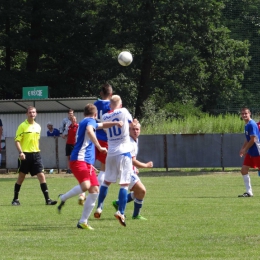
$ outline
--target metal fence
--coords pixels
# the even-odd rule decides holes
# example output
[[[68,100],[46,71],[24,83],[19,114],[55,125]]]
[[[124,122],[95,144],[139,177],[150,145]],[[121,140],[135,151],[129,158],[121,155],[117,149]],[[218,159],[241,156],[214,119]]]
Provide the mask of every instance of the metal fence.
[[[216,168],[237,167],[241,167],[243,160],[239,155],[239,151],[245,139],[244,134],[177,134],[173,135],[141,135],[139,138],[139,151],[137,159],[144,162],[153,161],[154,165],[154,168],[164,168],[168,170],[168,168]],[[65,155],[65,140],[62,138],[42,137],[40,141],[41,154],[42,156],[44,167],[47,169],[66,169],[67,165],[67,158]],[[6,138],[6,155],[2,157],[5,161],[7,170],[17,168],[17,162],[18,154],[14,144],[14,138]]]

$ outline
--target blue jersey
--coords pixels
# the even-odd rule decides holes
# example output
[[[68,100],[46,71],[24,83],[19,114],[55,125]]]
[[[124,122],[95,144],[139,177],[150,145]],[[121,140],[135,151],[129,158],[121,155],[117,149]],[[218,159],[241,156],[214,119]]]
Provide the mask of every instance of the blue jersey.
[[[47,136],[60,136],[60,131],[58,129],[54,128],[53,127],[53,131],[51,133],[48,129],[47,134]]]
[[[97,100],[94,104],[97,108],[97,120],[100,124],[102,117],[102,115],[106,113],[111,110],[109,104],[110,106],[110,101],[108,100]],[[102,129],[98,129],[96,132],[96,135],[98,140],[107,141],[107,136],[106,132]]]
[[[74,160],[83,161],[93,165],[95,161],[95,146],[90,139],[87,134],[86,130],[87,126],[92,126],[94,130],[98,127],[96,120],[92,118],[86,117],[79,124],[79,125],[76,136],[76,143],[70,157],[70,161],[76,161]]]
[[[256,156],[260,156],[260,135],[258,127],[255,121],[251,119],[245,126],[245,135],[248,142],[249,142],[251,136],[255,136],[256,139],[253,145],[249,148],[247,153],[251,156],[255,157]]]

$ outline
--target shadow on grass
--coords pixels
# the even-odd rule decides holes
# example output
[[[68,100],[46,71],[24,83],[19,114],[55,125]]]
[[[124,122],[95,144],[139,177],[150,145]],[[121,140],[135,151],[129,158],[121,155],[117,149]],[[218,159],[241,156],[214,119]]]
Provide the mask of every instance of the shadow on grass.
[[[165,177],[163,176],[171,177],[175,177],[184,176],[182,177],[188,176],[192,176],[207,175],[224,174],[231,173],[229,172],[173,172],[169,171],[167,172],[142,172],[138,174],[141,177]],[[237,173],[236,171],[235,173]]]
[[[233,199],[231,198],[236,199],[246,199],[244,198],[240,198],[236,196],[200,196],[196,197],[194,196],[192,197],[182,197],[182,199],[221,199],[219,198],[226,199]]]
[[[9,181],[14,182],[15,182],[16,179],[17,179],[17,175],[16,178],[3,178],[0,177],[0,182],[11,182]]]
[[[34,231],[51,231],[49,230],[53,231],[60,230],[60,227],[58,225],[54,226],[48,226],[50,225],[46,226],[32,225],[25,225],[25,227],[21,228],[15,229],[15,231],[26,232],[31,231],[29,232]],[[64,226],[62,227],[67,229],[65,230],[73,230],[77,229],[76,224],[75,226],[67,225],[69,226]],[[13,227],[15,227],[14,224]]]

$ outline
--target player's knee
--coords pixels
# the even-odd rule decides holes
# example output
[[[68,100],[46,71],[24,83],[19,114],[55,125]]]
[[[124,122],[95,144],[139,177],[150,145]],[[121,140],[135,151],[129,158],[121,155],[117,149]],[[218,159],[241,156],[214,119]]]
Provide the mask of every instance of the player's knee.
[[[99,193],[99,187],[97,186],[91,186],[89,189],[89,193]]]
[[[242,175],[244,175],[248,174],[249,169],[246,167],[242,167],[240,172],[241,172]]]
[[[142,185],[143,186],[139,186],[138,189],[135,189],[134,194],[135,198],[139,199],[143,199],[145,197],[146,191],[145,187]]]
[[[43,172],[40,173],[39,174],[38,172],[37,177],[40,183],[45,183],[46,181],[45,176]]]
[[[146,195],[146,188],[143,186],[141,190],[141,193],[143,197]]]
[[[94,187],[90,185],[90,181],[85,181],[80,184],[82,192],[86,192],[87,191],[92,187]]]

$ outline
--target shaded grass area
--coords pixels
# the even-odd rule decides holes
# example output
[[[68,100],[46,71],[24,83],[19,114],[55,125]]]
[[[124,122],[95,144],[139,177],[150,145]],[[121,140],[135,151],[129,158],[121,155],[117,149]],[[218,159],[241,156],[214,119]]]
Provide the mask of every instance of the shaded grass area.
[[[77,203],[77,197],[67,201],[62,214],[57,214],[56,206],[46,206],[37,179],[28,177],[25,181],[20,192],[21,207],[12,207],[11,203],[16,175],[10,175],[0,179],[1,194],[0,201],[0,231],[1,259],[144,259],[258,259],[260,238],[259,209],[260,180],[256,173],[251,174],[254,194],[253,198],[238,198],[237,195],[244,192],[244,187],[241,175],[237,172],[221,173],[212,172],[208,174],[185,175],[167,176],[153,174],[148,177],[143,173],[142,180],[148,190],[142,213],[149,221],[139,221],[131,219],[133,204],[128,205],[126,211],[126,228],[120,226],[117,220],[113,217],[114,209],[111,205],[112,200],[117,199],[118,185],[111,185],[105,204],[105,208],[100,220],[93,219],[93,213],[89,222],[95,229],[94,231],[78,230],[76,225],[83,209]],[[50,193],[52,199],[74,186],[76,182],[72,175],[47,175],[47,179]]]

